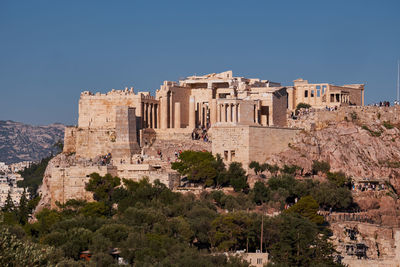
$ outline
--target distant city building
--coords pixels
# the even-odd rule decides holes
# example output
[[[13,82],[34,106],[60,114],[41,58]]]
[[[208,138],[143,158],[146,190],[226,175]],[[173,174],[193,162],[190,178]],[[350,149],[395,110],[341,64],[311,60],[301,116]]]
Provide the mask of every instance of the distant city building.
[[[21,196],[23,195],[24,189],[17,186],[17,182],[23,180],[23,178],[18,174],[9,173],[4,175],[0,175],[0,207],[3,207],[5,203],[9,193],[10,193],[11,198],[15,206],[19,206]],[[29,198],[29,194],[30,193],[26,192],[26,197]]]
[[[0,162],[0,172],[4,172],[5,173],[10,171],[8,170],[10,170],[8,165],[6,163],[2,162]]]
[[[31,161],[21,161],[23,162],[14,163],[9,165],[9,167],[11,171],[11,172],[15,173],[21,171],[22,171],[26,168],[28,168],[34,163]]]

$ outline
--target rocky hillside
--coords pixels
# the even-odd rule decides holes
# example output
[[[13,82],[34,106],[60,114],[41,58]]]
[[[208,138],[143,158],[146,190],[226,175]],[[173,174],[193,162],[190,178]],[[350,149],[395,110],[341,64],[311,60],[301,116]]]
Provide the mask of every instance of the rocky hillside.
[[[312,112],[303,116],[300,120],[288,122],[293,125],[304,129],[289,146],[287,150],[271,158],[270,162],[278,163],[279,165],[288,164],[298,165],[303,169],[303,173],[311,172],[313,160],[328,161],[334,171],[342,171],[355,178],[383,178],[400,179],[400,107],[350,107],[335,111],[326,111]]]
[[[34,126],[12,121],[0,121],[0,162],[5,162],[8,164],[27,160],[32,161],[36,161],[48,156],[52,153],[56,151],[56,149],[53,145],[59,140],[63,140],[65,126],[61,124],[53,124],[45,126]]]

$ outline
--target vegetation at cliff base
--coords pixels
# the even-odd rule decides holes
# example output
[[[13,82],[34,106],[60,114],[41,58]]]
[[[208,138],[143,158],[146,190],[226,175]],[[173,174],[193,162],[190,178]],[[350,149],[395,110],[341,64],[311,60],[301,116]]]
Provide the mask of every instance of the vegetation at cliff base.
[[[340,266],[333,261],[334,248],[328,243],[329,230],[322,225],[323,219],[317,214],[318,204],[311,196],[302,197],[295,205],[279,216],[262,218],[259,213],[247,211],[271,198],[271,194],[276,190],[288,190],[288,194],[294,194],[299,186],[290,176],[272,178],[267,185],[260,182],[247,194],[238,191],[237,196],[227,195],[220,191],[204,193],[197,197],[191,194],[174,193],[163,184],[157,181],[152,185],[146,179],[136,182],[107,175],[92,174],[86,188],[94,193],[96,202],[88,202],[80,200],[70,200],[63,204],[59,204],[58,210],[44,209],[36,215],[37,222],[30,224],[3,224],[1,230],[9,236],[17,240],[21,246],[33,246],[32,254],[39,249],[51,251],[40,256],[32,256],[32,262],[41,262],[46,265],[74,262],[82,265],[111,266],[116,264],[110,253],[110,249],[117,248],[126,262],[135,266],[247,266],[249,264],[237,258],[230,259],[220,253],[245,249],[251,253],[259,249],[261,231],[263,231],[263,251],[269,251],[271,263],[277,263],[289,266],[308,266],[313,265]],[[92,254],[90,262],[80,260],[81,252],[88,250]],[[19,233],[19,237],[8,233],[10,228]],[[226,208],[228,213],[217,211]]]
[[[33,197],[37,196],[36,195],[37,190],[42,183],[42,180],[47,166],[49,162],[53,157],[54,156],[51,156],[44,158],[38,163],[34,163],[29,167],[19,172],[24,179],[25,180],[19,181],[17,183],[19,187],[21,187],[28,188],[29,194]]]
[[[334,261],[335,250],[328,240],[331,233],[323,217],[318,214],[319,209],[342,210],[352,206],[352,198],[348,186],[349,178],[342,173],[331,173],[325,163],[315,164],[315,171],[325,173],[328,179],[324,182],[294,178],[301,170],[296,165],[285,165],[280,168],[275,165],[252,163],[253,168],[262,167],[257,173],[263,177],[250,188],[247,175],[241,164],[233,162],[226,168],[219,156],[214,157],[206,152],[183,152],[173,167],[190,177],[191,182],[207,187],[214,187],[212,191],[204,191],[198,196],[173,192],[157,180],[151,185],[147,178],[139,181],[92,173],[85,189],[93,194],[93,203],[73,198],[64,203],[57,203],[57,209],[44,209],[36,214],[36,221],[27,223],[34,206],[22,199],[19,208],[11,204],[1,212],[0,229],[9,243],[21,248],[6,257],[7,250],[0,251],[0,258],[4,266],[12,266],[13,260],[21,265],[41,266],[46,265],[71,266],[117,266],[115,252],[130,266],[248,266],[248,262],[233,256],[233,252],[240,250],[255,252],[259,250],[269,253],[269,266],[342,266]],[[268,208],[281,212],[273,217],[262,216]],[[231,193],[225,193],[222,188],[232,186]],[[84,261],[83,257],[89,257],[91,261]],[[30,247],[32,251],[26,252],[25,247]],[[44,251],[40,256],[36,251]]]

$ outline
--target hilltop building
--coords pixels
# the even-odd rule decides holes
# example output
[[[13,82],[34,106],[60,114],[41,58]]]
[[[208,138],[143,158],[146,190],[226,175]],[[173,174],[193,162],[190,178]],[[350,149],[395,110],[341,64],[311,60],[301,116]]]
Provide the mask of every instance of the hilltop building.
[[[294,86],[287,88],[288,98],[288,110],[294,110],[299,103],[305,103],[310,105],[314,108],[319,108],[343,106],[353,105],[360,106],[364,106],[364,84],[351,84],[339,86],[327,83],[310,83],[306,80],[301,79],[294,80]]]
[[[232,70],[223,73],[200,76],[192,76],[178,82],[165,81],[154,97],[147,92],[138,92],[136,95],[132,88],[123,90],[113,90],[105,94],[98,93],[94,94],[87,91],[82,93],[79,103],[79,118],[77,127],[67,127],[65,131],[64,151],[68,153],[74,152],[78,156],[89,158],[112,153],[113,157],[125,161],[130,161],[131,156],[140,152],[140,147],[151,143],[156,139],[166,139],[187,138],[197,128],[209,129],[217,125],[241,125],[264,126],[286,126],[287,95],[286,88],[268,80],[250,79],[232,76]]]
[[[92,195],[84,190],[84,186],[92,172],[97,172],[101,175],[110,174],[132,180],[139,180],[146,176],[152,182],[157,179],[172,189],[180,184],[180,176],[171,169],[170,162],[177,159],[178,150],[196,149],[210,151],[215,155],[219,153],[227,164],[234,161],[241,162],[246,170],[251,161],[265,162],[272,154],[283,151],[300,130],[287,127],[287,112],[300,101],[310,103],[315,107],[325,107],[324,99],[314,103],[308,102],[296,95],[302,94],[307,90],[311,90],[310,97],[325,96],[338,93],[345,103],[363,103],[363,98],[352,96],[351,86],[338,88],[331,85],[310,85],[305,81],[296,80],[294,87],[285,87],[278,83],[265,80],[240,77],[234,77],[231,71],[200,76],[191,76],[177,82],[165,81],[152,97],[149,92],[134,92],[133,88],[122,90],[113,90],[107,93],[92,93],[88,91],[81,93],[79,104],[79,118],[77,126],[66,127],[65,132],[63,157],[73,156],[67,159],[58,158],[59,162],[52,161],[52,168],[45,174],[46,185],[51,199],[50,203],[53,207],[56,201],[64,202],[77,196],[90,200]],[[203,137],[202,141],[193,140],[199,133]],[[363,92],[363,89],[354,89],[354,92]],[[316,92],[317,88],[323,89],[323,93]],[[328,105],[339,104],[332,101]]]

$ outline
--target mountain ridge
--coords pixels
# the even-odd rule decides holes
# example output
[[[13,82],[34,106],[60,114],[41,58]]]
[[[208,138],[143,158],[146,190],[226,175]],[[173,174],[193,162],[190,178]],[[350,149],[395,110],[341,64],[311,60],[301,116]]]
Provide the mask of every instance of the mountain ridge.
[[[54,123],[47,125],[42,125],[36,126],[10,120],[0,120],[0,161],[9,164],[21,161],[38,161],[43,158],[48,156],[52,153],[56,152],[57,148],[53,146],[57,141],[63,140],[65,125],[58,123]]]

